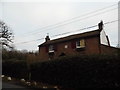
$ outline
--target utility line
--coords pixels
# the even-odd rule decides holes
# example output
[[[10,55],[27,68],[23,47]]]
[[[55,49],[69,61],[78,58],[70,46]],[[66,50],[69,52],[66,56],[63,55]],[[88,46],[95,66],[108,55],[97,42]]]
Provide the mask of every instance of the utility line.
[[[85,28],[80,29],[67,32],[58,34],[52,36],[50,37],[55,37],[68,34],[70,33],[79,31],[93,28],[99,26],[97,25],[92,25],[94,26],[90,26]],[[16,44],[24,44],[36,41],[44,40],[44,38],[39,38],[41,39],[37,39],[28,41],[15,43]],[[110,24],[116,22],[120,20],[114,20],[112,21],[110,21],[103,24],[105,25]]]
[[[54,28],[56,28],[67,25],[72,23],[81,21],[82,20],[88,19],[94,16],[95,16],[106,13],[106,11],[104,12],[98,13],[94,15],[88,16],[77,20],[73,21],[63,24],[56,26],[52,28],[45,29],[38,32],[32,33],[32,35],[39,34],[41,32],[46,31],[44,30],[49,31],[53,31]],[[113,8],[115,9],[108,10],[111,11],[116,9],[118,8]]]
[[[89,17],[96,16],[96,15],[105,13],[107,11],[105,11],[101,13],[100,13],[90,16],[87,15],[95,13],[97,12],[101,12],[100,11],[105,9],[110,8],[117,5],[118,4],[115,4],[101,9],[96,10],[92,12],[84,14],[80,16],[74,17],[68,20],[67,20],[54,24],[42,27],[38,29],[33,30],[33,31],[29,32],[30,33],[33,35],[43,31],[45,30],[43,29],[47,30],[59,27],[72,23],[78,21],[86,19],[90,18]],[[114,9],[107,10],[108,12],[114,10],[118,8],[114,8]],[[74,19],[78,19],[76,18],[81,18],[77,20],[71,21]],[[80,17],[84,17],[86,18],[83,18]],[[39,32],[37,32],[34,31],[38,31]],[[67,22],[70,21],[72,22]],[[58,25],[61,24],[63,25]],[[44,29],[47,28],[49,29]],[[36,32],[35,33],[34,33],[32,32]],[[26,34],[28,35],[27,32]],[[84,16],[88,16],[86,17]],[[66,22],[68,23],[65,23]],[[64,23],[66,24],[63,24]],[[53,28],[50,28],[51,27]]]
[[[94,16],[95,16],[106,13],[106,11],[102,12],[89,16],[83,18],[73,21],[60,25],[50,28],[41,30],[39,32],[31,33],[31,35],[41,34],[39,33],[42,32],[46,30],[47,31],[53,31],[53,29],[63,26],[67,25],[68,24],[69,24],[83,20],[88,19]],[[113,8],[115,9],[111,9],[107,12],[114,10],[118,8]]]

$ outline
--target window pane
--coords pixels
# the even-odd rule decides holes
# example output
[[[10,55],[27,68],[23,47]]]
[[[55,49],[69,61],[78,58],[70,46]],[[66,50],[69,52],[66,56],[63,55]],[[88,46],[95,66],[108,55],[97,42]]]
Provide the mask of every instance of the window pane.
[[[49,52],[54,52],[54,49],[53,45],[50,45],[49,48]]]
[[[80,48],[85,47],[85,41],[86,40],[82,39],[76,42],[76,48]]]
[[[76,44],[76,46],[80,46],[80,41],[77,41]]]
[[[80,45],[81,47],[85,47],[85,42],[83,38],[81,41],[80,39]]]

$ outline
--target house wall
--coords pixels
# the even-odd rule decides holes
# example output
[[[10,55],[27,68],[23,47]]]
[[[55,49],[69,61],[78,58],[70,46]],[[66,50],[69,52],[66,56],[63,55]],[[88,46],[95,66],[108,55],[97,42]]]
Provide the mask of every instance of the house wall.
[[[39,51],[40,60],[48,60],[49,58],[48,53],[46,51],[46,47],[44,46],[45,47],[40,47],[42,48],[38,47],[40,48]]]
[[[87,38],[86,41],[86,49],[85,52],[86,50],[85,54],[99,54],[100,52],[100,40],[99,36],[97,37]]]
[[[64,54],[69,55],[84,54],[99,54],[100,52],[100,40],[99,36],[93,36],[95,37],[90,37],[84,38],[85,42],[85,48],[79,49],[81,50],[76,50],[76,48],[73,48],[71,44],[72,43],[76,41],[76,39],[74,40],[69,41],[65,42],[63,42],[55,44],[56,48],[57,47],[54,53],[54,58],[58,58],[61,53],[66,53]],[[40,47],[39,53],[40,53],[41,60],[48,60],[49,58],[48,51],[46,51],[46,47],[49,47],[47,46],[42,46],[44,47]],[[67,47],[69,48],[65,48],[65,45],[69,46]]]
[[[101,44],[101,54],[117,54],[119,49],[117,48],[104,45]]]

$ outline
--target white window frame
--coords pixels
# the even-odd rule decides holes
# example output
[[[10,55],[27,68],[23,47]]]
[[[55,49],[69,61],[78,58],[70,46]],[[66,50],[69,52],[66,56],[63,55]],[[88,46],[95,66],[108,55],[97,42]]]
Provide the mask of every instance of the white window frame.
[[[76,48],[80,48],[80,40],[78,41],[76,41]]]
[[[84,48],[85,46],[85,40],[83,39],[76,41],[76,48]],[[81,46],[81,41],[84,40],[84,46]]]
[[[49,53],[55,52],[54,51],[54,47],[55,46],[51,45],[49,47]]]

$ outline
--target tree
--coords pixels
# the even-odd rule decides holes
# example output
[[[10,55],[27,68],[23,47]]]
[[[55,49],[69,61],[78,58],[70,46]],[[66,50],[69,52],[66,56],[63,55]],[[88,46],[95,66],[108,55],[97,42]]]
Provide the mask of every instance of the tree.
[[[10,28],[11,27],[8,27],[6,23],[0,20],[0,44],[2,44],[2,46],[6,46],[10,48],[12,48],[10,44],[10,43],[14,43],[12,42],[13,38],[13,34]]]

